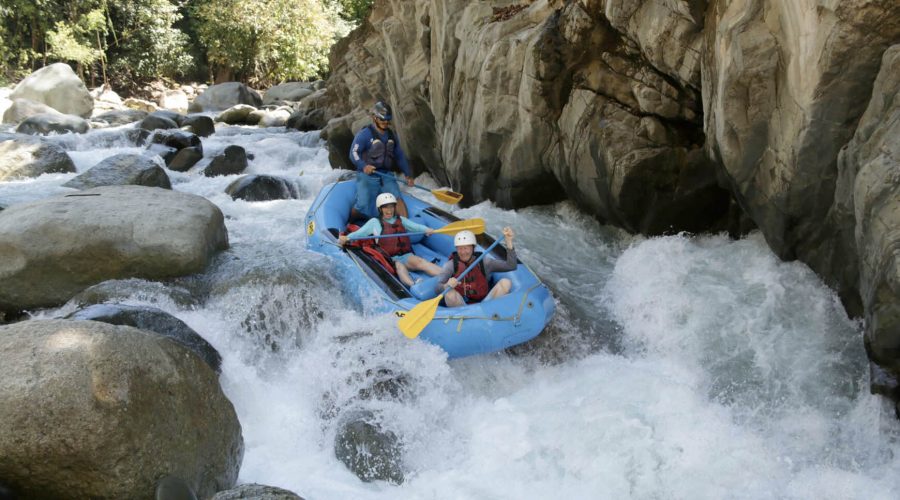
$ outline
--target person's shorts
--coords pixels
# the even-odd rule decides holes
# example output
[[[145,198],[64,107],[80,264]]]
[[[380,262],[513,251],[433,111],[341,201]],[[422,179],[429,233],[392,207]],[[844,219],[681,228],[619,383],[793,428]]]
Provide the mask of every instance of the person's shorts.
[[[393,256],[392,259],[394,262],[398,262],[403,264],[406,265],[408,260],[411,255],[415,255],[411,252],[409,252],[404,254],[396,256]]]

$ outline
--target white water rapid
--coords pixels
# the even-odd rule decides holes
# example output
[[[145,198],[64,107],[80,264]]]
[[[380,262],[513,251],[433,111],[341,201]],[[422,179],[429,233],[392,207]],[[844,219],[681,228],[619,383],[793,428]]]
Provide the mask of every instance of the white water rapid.
[[[440,348],[404,338],[394,327],[394,317],[372,315],[345,299],[330,273],[333,266],[324,256],[306,250],[303,217],[320,188],[343,174],[331,169],[318,133],[222,126],[204,142],[205,162],[232,143],[255,155],[247,172],[291,178],[301,190],[302,199],[253,203],[232,200],[223,190],[236,176],[208,178],[196,173],[168,172],[175,190],[204,195],[224,211],[231,247],[202,275],[169,282],[165,288],[189,290],[199,304],[179,304],[164,293],[137,293],[125,303],[158,307],[188,323],[223,355],[222,388],[234,404],[243,429],[245,453],[239,481],[285,487],[308,499],[769,499],[900,499],[900,426],[883,400],[868,393],[868,372],[860,325],[848,319],[835,296],[804,264],[779,262],[757,233],[737,242],[722,236],[637,238],[599,224],[567,203],[507,212],[486,202],[464,210],[443,206],[462,218],[483,217],[493,235],[506,224],[516,228],[519,256],[552,287],[559,304],[554,322],[535,342],[505,352],[448,362]],[[341,416],[360,410],[369,411],[402,442],[404,483],[362,482],[335,457],[334,441]],[[114,153],[143,151],[130,145],[118,130],[52,138],[66,147],[81,172]],[[76,174],[48,174],[35,179],[0,183],[0,206],[71,192],[60,186]],[[402,379],[398,390],[374,396],[371,389],[388,375]],[[76,308],[69,303],[62,308],[35,312],[34,318],[61,317]]]

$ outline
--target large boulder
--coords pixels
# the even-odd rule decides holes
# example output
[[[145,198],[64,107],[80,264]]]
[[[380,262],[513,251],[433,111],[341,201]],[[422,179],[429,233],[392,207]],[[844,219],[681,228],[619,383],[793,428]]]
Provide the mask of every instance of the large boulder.
[[[27,99],[15,99],[11,104],[4,112],[2,123],[18,123],[26,119],[31,116],[42,114],[51,114],[62,115],[62,113],[43,103]]]
[[[710,4],[703,56],[704,127],[707,151],[721,166],[722,177],[760,230],[775,253],[785,259],[801,259],[838,290],[851,315],[863,314],[858,286],[858,261],[843,241],[853,238],[854,227],[828,220],[839,175],[838,152],[851,138],[868,104],[883,52],[900,38],[900,4],[893,0],[849,0],[832,3],[788,3],[777,0],[744,0]]]
[[[39,138],[23,134],[0,134],[0,181],[32,177],[36,177],[46,173],[69,173],[77,171],[72,160],[62,147],[57,144],[43,141]]]
[[[0,280],[5,284],[0,289],[0,310],[21,310],[61,304],[88,286],[110,279],[137,277],[152,279],[172,277],[202,272],[215,252],[227,248],[228,240],[223,215],[217,207],[203,197],[162,189],[137,186],[110,186],[91,189],[80,193],[14,205],[0,213]]]
[[[155,162],[154,158],[145,155],[129,154],[117,154],[102,160],[85,172],[66,182],[63,186],[79,189],[87,189],[101,186],[132,185],[171,189],[171,183],[164,169]]]
[[[879,392],[892,395],[900,402],[900,285],[900,45],[893,45],[883,56],[880,71],[873,87],[872,97],[852,139],[841,152],[838,159],[839,174],[832,216],[838,226],[847,228],[840,242],[845,253],[859,255],[859,266],[850,266],[850,270],[858,270],[861,297],[865,312],[865,343],[871,359],[885,370],[888,377],[877,383],[879,377],[873,377],[874,388]]]
[[[16,132],[31,135],[48,135],[52,133],[86,133],[91,127],[88,121],[80,117],[73,115],[65,115],[57,113],[43,113],[30,116],[22,121],[16,128]]]
[[[203,499],[235,484],[243,453],[242,431],[233,407],[220,388],[215,372],[193,353],[170,339],[139,329],[90,321],[51,320],[22,322],[0,327],[0,350],[3,354],[3,376],[0,382],[0,479],[22,498],[115,498],[152,499],[158,479],[169,474],[180,477]]]
[[[195,331],[182,321],[162,310],[146,306],[134,306],[112,303],[114,304],[95,304],[69,314],[65,319],[98,321],[109,324],[131,326],[142,330],[154,332],[171,339],[189,349],[206,362],[217,374],[221,370],[221,357],[217,350]]]
[[[239,82],[227,82],[211,86],[193,100],[189,108],[189,112],[216,111],[224,110],[239,104],[245,104],[259,108],[262,104],[262,100],[258,92]]]
[[[280,104],[284,102],[294,102],[299,101],[310,95],[315,91],[312,83],[306,82],[287,82],[273,86],[265,92],[262,105],[276,104]]]
[[[17,85],[10,96],[13,100],[22,98],[44,103],[49,106],[64,114],[76,115],[85,118],[90,117],[94,106],[93,99],[85,85],[68,64],[62,63],[56,63],[44,67],[29,75]]]

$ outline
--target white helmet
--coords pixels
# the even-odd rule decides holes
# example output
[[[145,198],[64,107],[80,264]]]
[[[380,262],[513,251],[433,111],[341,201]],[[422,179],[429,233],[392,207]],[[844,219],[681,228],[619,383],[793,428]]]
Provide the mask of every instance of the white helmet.
[[[463,230],[456,234],[454,238],[454,246],[476,245],[476,238],[473,232],[467,230]]]
[[[376,207],[379,208],[384,205],[389,204],[396,204],[397,201],[394,195],[390,193],[382,193],[377,196],[376,201]]]

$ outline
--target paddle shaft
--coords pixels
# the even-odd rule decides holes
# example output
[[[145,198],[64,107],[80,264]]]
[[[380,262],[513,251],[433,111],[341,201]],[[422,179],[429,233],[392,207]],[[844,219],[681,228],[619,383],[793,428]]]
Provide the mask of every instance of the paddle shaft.
[[[350,241],[354,241],[370,239],[390,238],[397,237],[417,235],[426,234],[425,232],[409,232],[405,233],[399,233],[365,236],[349,238]]]
[[[458,276],[456,277],[457,281],[461,281],[479,262],[483,259],[500,243],[500,239],[498,239],[491,245],[476,259]],[[451,288],[446,287],[439,296],[441,296],[448,292]]]
[[[376,170],[373,173],[382,177],[387,178],[395,179],[396,181],[396,176],[392,174],[383,173]],[[430,192],[431,190],[427,188],[421,186],[417,184],[413,184],[414,187],[425,190]]]
[[[384,178],[392,178],[396,180],[396,176],[392,174],[388,174],[377,171],[372,172]],[[429,189],[418,184],[413,184],[413,187],[419,188],[419,189],[433,193],[438,190]]]

